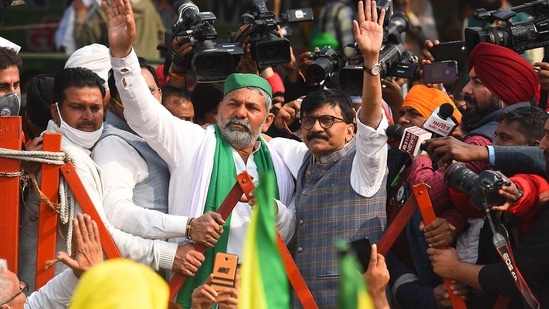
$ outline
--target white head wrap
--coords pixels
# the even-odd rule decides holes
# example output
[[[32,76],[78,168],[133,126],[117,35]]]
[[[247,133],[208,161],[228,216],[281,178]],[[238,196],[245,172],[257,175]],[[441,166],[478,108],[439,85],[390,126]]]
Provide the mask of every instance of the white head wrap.
[[[108,85],[108,73],[111,68],[111,60],[109,48],[101,44],[94,43],[89,45],[84,46],[76,50],[68,59],[65,64],[65,68],[83,67],[89,69],[101,77],[105,81],[104,86],[106,90],[109,90]]]

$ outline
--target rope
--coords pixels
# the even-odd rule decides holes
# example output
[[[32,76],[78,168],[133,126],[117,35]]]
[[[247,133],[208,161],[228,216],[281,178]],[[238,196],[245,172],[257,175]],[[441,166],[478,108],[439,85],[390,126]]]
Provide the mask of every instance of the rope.
[[[67,225],[67,235],[65,240],[66,244],[67,253],[69,256],[72,255],[72,240],[73,228],[72,219],[74,218],[75,204],[76,202],[74,196],[70,190],[68,189],[68,185],[64,177],[60,177],[59,190],[59,199],[61,207],[59,213],[59,218],[62,224]]]
[[[29,178],[33,187],[34,191],[35,190],[40,201],[45,203],[48,206],[55,212],[59,214],[61,206],[58,204],[51,202],[40,189],[35,176],[34,174],[29,174]]]
[[[0,172],[0,177],[20,177],[24,175],[24,170],[20,170],[22,171],[14,172]]]
[[[25,151],[0,148],[0,157],[11,159],[43,163],[56,165],[60,165],[64,164],[67,158],[65,152],[58,152],[36,151]]]
[[[67,226],[66,247],[68,255],[72,255],[72,242],[73,226],[72,221],[74,216],[76,201],[72,192],[68,189],[68,185],[64,177],[59,177],[59,204],[51,202],[40,189],[35,177],[32,173],[29,177],[38,197],[40,201],[44,203],[59,215],[59,219],[60,223]],[[0,157],[5,158],[56,165],[60,166],[68,162],[72,162],[71,158],[64,152],[30,151],[25,151],[0,148]],[[0,176],[4,176],[15,177],[24,175],[24,171],[19,172],[12,172],[0,173]]]

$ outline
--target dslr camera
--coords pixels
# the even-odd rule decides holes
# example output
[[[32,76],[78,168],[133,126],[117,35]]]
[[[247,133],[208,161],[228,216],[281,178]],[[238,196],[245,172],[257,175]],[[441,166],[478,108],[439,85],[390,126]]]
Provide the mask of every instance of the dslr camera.
[[[505,204],[505,199],[497,193],[502,186],[508,186],[512,183],[506,177],[494,171],[488,170],[483,170],[478,175],[466,167],[461,163],[453,163],[446,171],[444,175],[444,182],[450,187],[469,196],[471,205],[479,209],[488,209],[492,206]]]
[[[481,42],[487,42],[506,47],[520,53],[526,50],[532,49],[549,45],[549,4],[547,0],[537,0],[509,8],[504,8],[493,10],[487,10],[483,8],[475,10],[473,18],[491,25],[494,21],[500,21],[501,25],[486,28],[476,27],[469,27],[465,29],[465,38],[467,50],[471,51],[475,45]],[[533,18],[529,20],[515,23],[511,22],[511,18],[520,12],[528,12]]]
[[[229,42],[239,42],[244,36],[250,36],[251,40],[251,50],[252,56],[259,67],[264,67],[273,66],[290,62],[290,43],[288,39],[280,37],[277,31],[277,26],[284,26],[289,23],[308,21],[313,21],[313,13],[311,8],[289,10],[278,17],[275,16],[274,12],[268,10],[265,1],[260,1],[254,0],[251,4],[249,9],[241,15],[242,24],[247,26],[245,30],[238,35],[234,32],[229,35]]]
[[[418,64],[418,57],[404,48],[402,34],[409,29],[409,21],[402,11],[395,11],[390,17],[386,19],[384,26],[384,35],[379,57],[379,62],[382,68],[380,75],[383,78],[390,76],[401,77],[410,79],[414,77]],[[362,57],[358,57],[360,59],[359,63],[346,65],[341,70],[339,78],[339,83],[342,91],[352,96],[356,95],[360,96],[362,94],[363,72],[363,66]],[[361,54],[356,43],[352,46],[347,46],[355,49],[350,52],[352,54]]]
[[[200,12],[199,8],[191,0],[184,0],[175,4],[179,17],[177,21],[168,33],[168,37],[166,43],[169,48],[169,57],[173,63],[191,70],[193,73],[197,82],[207,82],[224,80],[229,75],[234,72],[235,64],[233,60],[233,56],[242,55],[243,51],[240,45],[236,44],[218,44],[213,41],[217,38],[217,32],[213,25],[216,20],[215,14],[211,12]],[[184,57],[180,56],[171,48],[173,37],[185,37],[190,41],[195,43],[192,51]]]
[[[319,83],[324,80],[328,81],[335,74],[336,74],[341,67],[342,60],[337,51],[329,46],[326,46],[320,50],[315,51],[311,54],[310,59],[314,60],[312,64],[307,67],[306,74],[307,80],[315,83]]]

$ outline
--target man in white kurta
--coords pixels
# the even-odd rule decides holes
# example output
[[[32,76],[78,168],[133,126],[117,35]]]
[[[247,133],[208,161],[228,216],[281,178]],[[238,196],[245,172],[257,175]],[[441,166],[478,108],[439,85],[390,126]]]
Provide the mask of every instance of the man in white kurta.
[[[149,104],[154,98],[148,90],[140,71],[137,57],[131,45],[136,32],[128,8],[124,12],[119,8],[107,13],[109,20],[109,39],[111,50],[113,70],[120,96],[125,106],[124,115],[128,124],[137,133],[157,152],[168,165],[171,173],[169,196],[169,210],[170,214],[197,217],[203,214],[210,185],[218,179],[211,179],[212,171],[217,170],[222,173],[226,166],[214,166],[216,147],[226,142],[230,148],[230,165],[234,164],[234,177],[245,169],[254,179],[259,180],[257,158],[258,154],[270,153],[270,162],[276,174],[279,194],[279,198],[275,201],[277,210],[276,225],[282,237],[288,242],[293,235],[295,224],[295,216],[293,210],[285,206],[290,204],[294,190],[294,179],[282,160],[275,151],[268,151],[268,146],[258,135],[271,124],[273,116],[269,113],[272,97],[270,86],[263,78],[252,74],[241,74],[229,77],[225,85],[225,97],[219,107],[217,126],[210,126],[205,130],[198,125],[174,118],[168,110],[156,104]],[[225,224],[225,231],[228,235],[226,251],[242,256],[245,233],[251,216],[252,210],[247,201],[240,201],[232,212],[230,222]],[[190,297],[179,304],[190,307]],[[238,136],[228,140],[227,135]],[[216,136],[216,132],[221,132],[222,137]]]

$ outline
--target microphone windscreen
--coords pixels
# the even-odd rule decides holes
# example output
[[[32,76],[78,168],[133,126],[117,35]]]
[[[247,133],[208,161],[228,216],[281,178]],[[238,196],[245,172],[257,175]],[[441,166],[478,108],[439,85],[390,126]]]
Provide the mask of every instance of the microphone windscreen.
[[[444,103],[440,106],[439,110],[439,114],[440,118],[445,119],[446,119],[452,115],[454,111],[454,107],[449,103]]]

